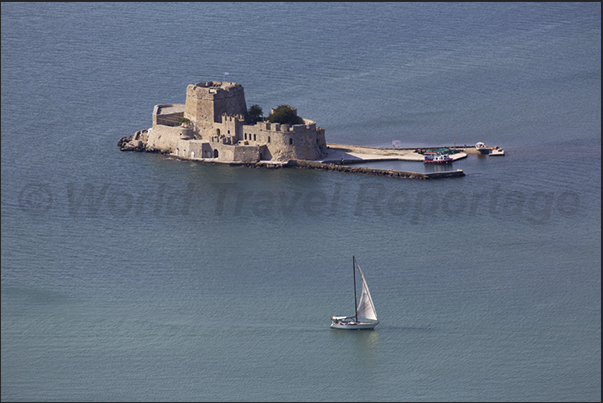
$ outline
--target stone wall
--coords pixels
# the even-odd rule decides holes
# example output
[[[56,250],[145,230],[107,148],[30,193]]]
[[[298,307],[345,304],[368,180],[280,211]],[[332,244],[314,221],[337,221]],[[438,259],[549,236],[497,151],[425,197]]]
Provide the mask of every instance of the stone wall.
[[[217,142],[210,142],[203,140],[178,140],[172,152],[180,158],[191,159],[212,159],[221,162],[252,163],[259,162],[263,146],[238,146],[227,145]]]
[[[230,138],[232,144],[236,144],[242,138],[241,134],[243,131],[243,121],[242,117],[237,118],[237,117],[222,115],[220,123],[215,123],[212,136],[214,136]]]
[[[176,126],[180,126],[179,118],[184,118],[184,111],[185,105],[181,104],[162,104],[158,105],[155,105],[152,115],[153,126],[157,125]]]
[[[263,138],[270,139],[265,144],[273,160],[282,161],[293,159],[313,160],[322,158],[326,149],[326,143],[324,133],[324,129],[316,127],[315,122],[306,120],[307,124],[293,125],[293,126],[262,122],[265,128],[260,130]]]
[[[189,138],[186,130],[180,126],[174,127],[170,126],[156,125],[149,129],[148,132],[147,148],[156,149],[162,152],[174,152],[174,151],[179,140]]]
[[[244,146],[238,145],[234,147],[234,161],[247,162],[258,162],[260,159],[261,150],[260,152],[260,146]]]
[[[211,158],[212,156],[212,150],[208,143],[204,141],[200,140],[179,140],[173,153],[182,158],[192,159]]]

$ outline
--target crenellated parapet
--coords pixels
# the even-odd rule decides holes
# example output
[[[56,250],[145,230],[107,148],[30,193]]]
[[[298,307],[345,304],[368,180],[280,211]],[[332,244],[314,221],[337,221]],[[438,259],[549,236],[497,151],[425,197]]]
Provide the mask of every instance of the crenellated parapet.
[[[292,159],[306,159],[313,160],[323,158],[326,148],[325,129],[316,126],[316,122],[308,119],[303,119],[305,124],[297,124],[293,125],[267,122],[259,122],[252,126],[247,125],[243,126],[243,140],[249,142],[249,144],[261,144],[266,146],[266,153],[269,158],[264,158],[269,160],[286,161]]]

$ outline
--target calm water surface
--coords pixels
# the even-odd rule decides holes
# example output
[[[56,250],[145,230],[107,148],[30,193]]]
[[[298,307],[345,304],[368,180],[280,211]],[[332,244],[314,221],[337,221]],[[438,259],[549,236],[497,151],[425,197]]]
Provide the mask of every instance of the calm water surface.
[[[601,401],[601,3],[382,3],[2,3],[2,144],[1,399],[9,401]],[[423,181],[319,171],[250,169],[179,161],[160,155],[119,152],[118,139],[150,126],[154,104],[184,102],[186,84],[222,78],[243,84],[248,105],[257,104],[265,110],[287,103],[326,129],[327,142],[359,145],[421,147],[483,142],[505,148],[506,157],[470,156],[453,164],[467,173],[463,178]],[[381,323],[374,331],[345,332],[329,329],[329,317],[353,312],[352,254],[366,275]],[[390,163],[409,171],[416,163]]]

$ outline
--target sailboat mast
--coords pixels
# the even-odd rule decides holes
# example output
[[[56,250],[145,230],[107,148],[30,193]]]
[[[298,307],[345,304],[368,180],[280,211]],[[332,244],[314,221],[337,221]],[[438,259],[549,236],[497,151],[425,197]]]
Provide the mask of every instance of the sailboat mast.
[[[354,315],[356,323],[358,319],[357,316],[357,305],[356,286],[356,280],[355,273],[356,269],[355,256],[353,256],[353,268],[354,286],[354,296],[355,304]]]

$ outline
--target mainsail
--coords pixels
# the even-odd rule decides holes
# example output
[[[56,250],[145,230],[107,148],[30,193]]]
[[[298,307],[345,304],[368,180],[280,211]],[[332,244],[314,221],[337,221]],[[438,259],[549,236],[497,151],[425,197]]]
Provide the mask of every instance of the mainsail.
[[[367,284],[361,269],[357,264],[357,267],[361,275],[362,279],[362,290],[360,300],[356,312],[356,316],[359,318],[363,318],[371,320],[377,320],[377,315]]]

